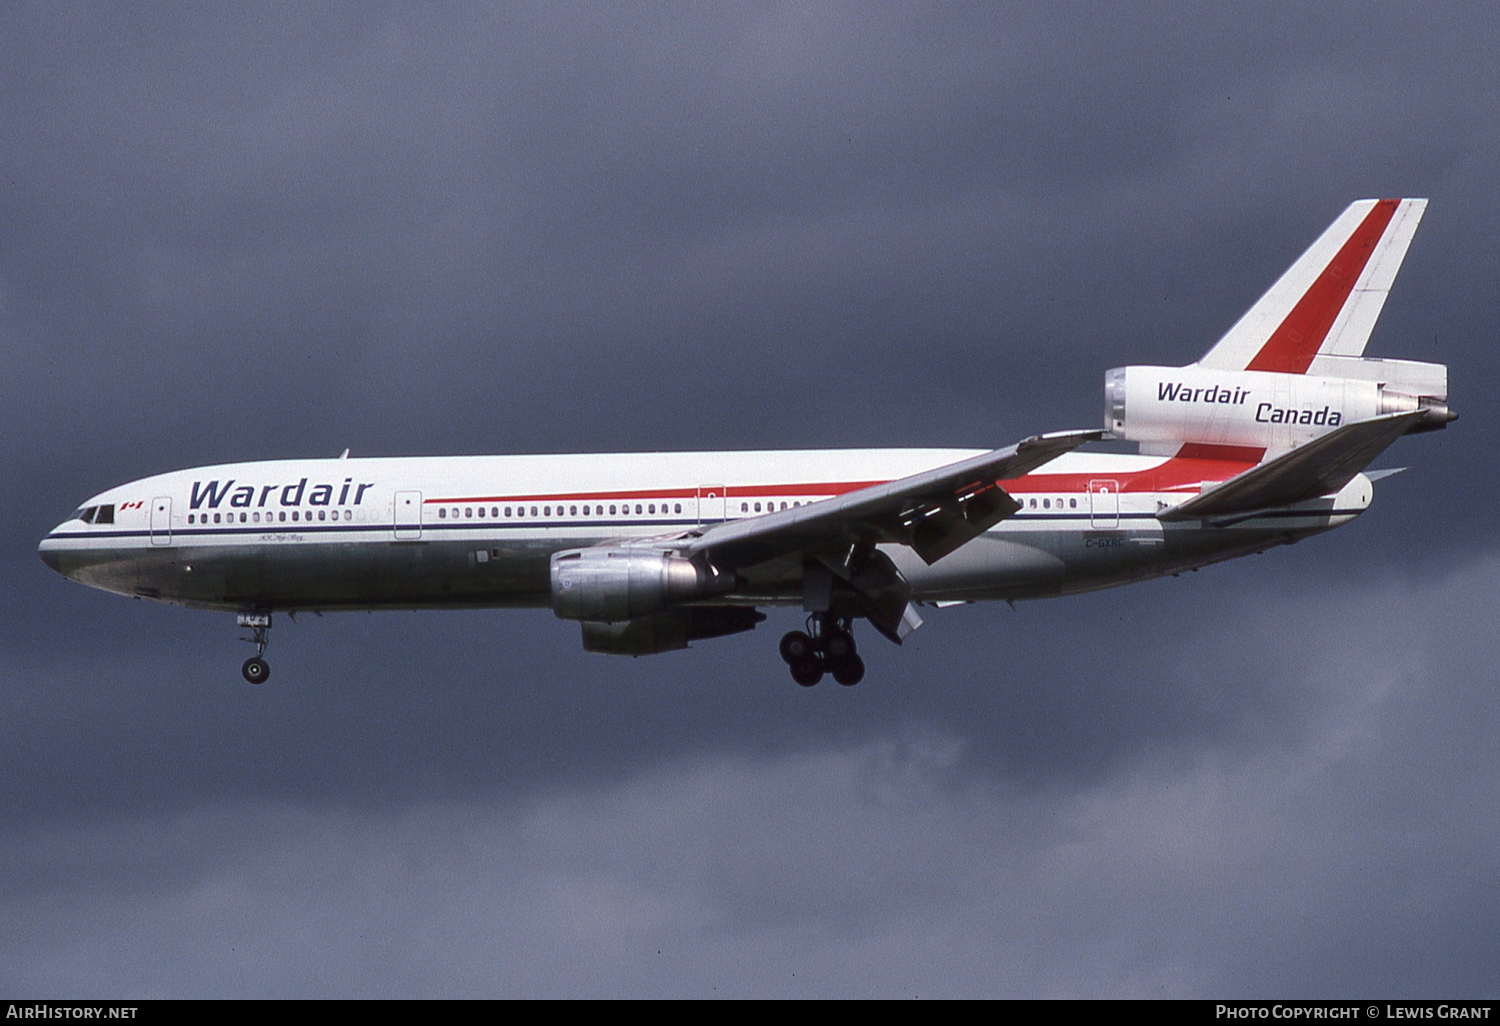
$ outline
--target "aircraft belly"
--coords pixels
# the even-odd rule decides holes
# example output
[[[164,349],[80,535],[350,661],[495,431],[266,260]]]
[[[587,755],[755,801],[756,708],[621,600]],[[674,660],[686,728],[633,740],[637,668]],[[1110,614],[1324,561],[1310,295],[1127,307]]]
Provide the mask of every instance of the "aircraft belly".
[[[1091,532],[1074,541],[1069,555],[1067,580],[1060,593],[1069,594],[1089,591],[1182,572],[1273,548],[1327,529],[1326,525],[1218,528],[1201,523],[1150,532]]]
[[[470,606],[545,606],[549,600],[549,560],[558,543],[552,541],[511,541],[503,548],[482,548],[473,541],[264,544],[143,550],[101,549],[70,552],[71,577],[107,590],[191,606],[240,609],[359,609]]]
[[[904,546],[883,547],[912,586],[914,599],[925,600],[1019,594],[1054,594],[1060,586],[1067,569],[1066,564],[1049,550],[1040,535],[1029,532],[1024,541],[999,536],[992,532],[974,539],[930,566]]]
[[[992,530],[929,567],[904,546],[886,548],[912,586],[914,599],[930,601],[969,599],[1029,599],[1094,590],[1173,573],[1280,545],[1325,528],[1303,525],[1296,529],[1243,527],[1224,529],[1195,525],[1165,530],[1155,520],[1117,529],[1046,528],[1033,525]]]

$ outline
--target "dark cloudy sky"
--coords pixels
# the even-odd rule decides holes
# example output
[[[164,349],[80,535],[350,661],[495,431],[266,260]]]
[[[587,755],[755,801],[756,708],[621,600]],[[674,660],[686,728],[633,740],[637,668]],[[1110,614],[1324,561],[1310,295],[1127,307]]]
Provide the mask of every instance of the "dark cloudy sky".
[[[1494,458],[1500,301],[1500,22],[1491,3],[1365,4],[11,4],[0,13],[0,573],[0,995],[1495,996],[1500,989],[1500,552]],[[545,611],[348,615],[277,622],[267,687],[244,686],[232,617],[127,601],[57,578],[34,557],[37,540],[93,491],[144,475],[216,461],[297,456],[886,445],[1000,446],[1032,432],[1096,425],[1107,367],[1195,360],[1351,199],[1426,195],[1433,201],[1368,352],[1450,363],[1457,424],[1395,445],[1372,512],[1335,535],[1182,578],[1050,603],[938,610],[900,651],[865,632],[869,678],[857,689],[794,687],[774,651],[789,610],[753,633],[638,662],[582,654],[575,629]]]

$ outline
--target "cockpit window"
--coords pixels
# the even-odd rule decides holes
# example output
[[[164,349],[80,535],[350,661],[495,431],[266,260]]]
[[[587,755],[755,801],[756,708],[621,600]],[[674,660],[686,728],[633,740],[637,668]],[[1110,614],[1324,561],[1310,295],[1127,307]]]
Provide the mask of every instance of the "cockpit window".
[[[98,507],[93,523],[98,524],[112,524],[116,521],[114,519],[115,507],[113,504],[106,504]]]
[[[77,518],[86,523],[93,523],[96,512],[98,507],[87,507],[79,509],[76,514]]]

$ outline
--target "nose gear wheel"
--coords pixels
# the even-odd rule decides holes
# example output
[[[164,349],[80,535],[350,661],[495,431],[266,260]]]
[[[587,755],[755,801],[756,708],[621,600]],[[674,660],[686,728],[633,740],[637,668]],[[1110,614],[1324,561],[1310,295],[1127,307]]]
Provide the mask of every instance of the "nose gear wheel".
[[[251,636],[241,639],[256,645],[256,655],[246,660],[242,666],[242,675],[249,684],[258,685],[265,682],[270,674],[270,668],[263,655],[268,643],[268,634],[271,624],[271,615],[267,613],[240,613],[237,618],[238,626],[251,630]]]

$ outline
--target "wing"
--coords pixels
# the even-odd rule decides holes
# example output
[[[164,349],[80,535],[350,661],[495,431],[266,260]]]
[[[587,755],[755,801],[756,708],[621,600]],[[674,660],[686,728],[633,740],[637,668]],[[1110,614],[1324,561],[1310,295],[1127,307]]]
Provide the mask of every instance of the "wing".
[[[1345,425],[1319,438],[1238,475],[1181,504],[1157,514],[1161,521],[1211,519],[1278,507],[1339,491],[1393,442],[1423,420],[1426,410],[1386,415]]]
[[[815,567],[821,566],[850,586],[865,601],[865,614],[878,629],[897,642],[920,620],[909,607],[909,588],[889,558],[874,549],[878,543],[908,544],[929,565],[960,547],[1021,507],[996,481],[1020,476],[1103,434],[1100,430],[1082,430],[1035,436],[1009,447],[809,505],[711,526],[681,547],[687,555],[702,555],[719,569],[736,570],[775,559],[800,556]]]

